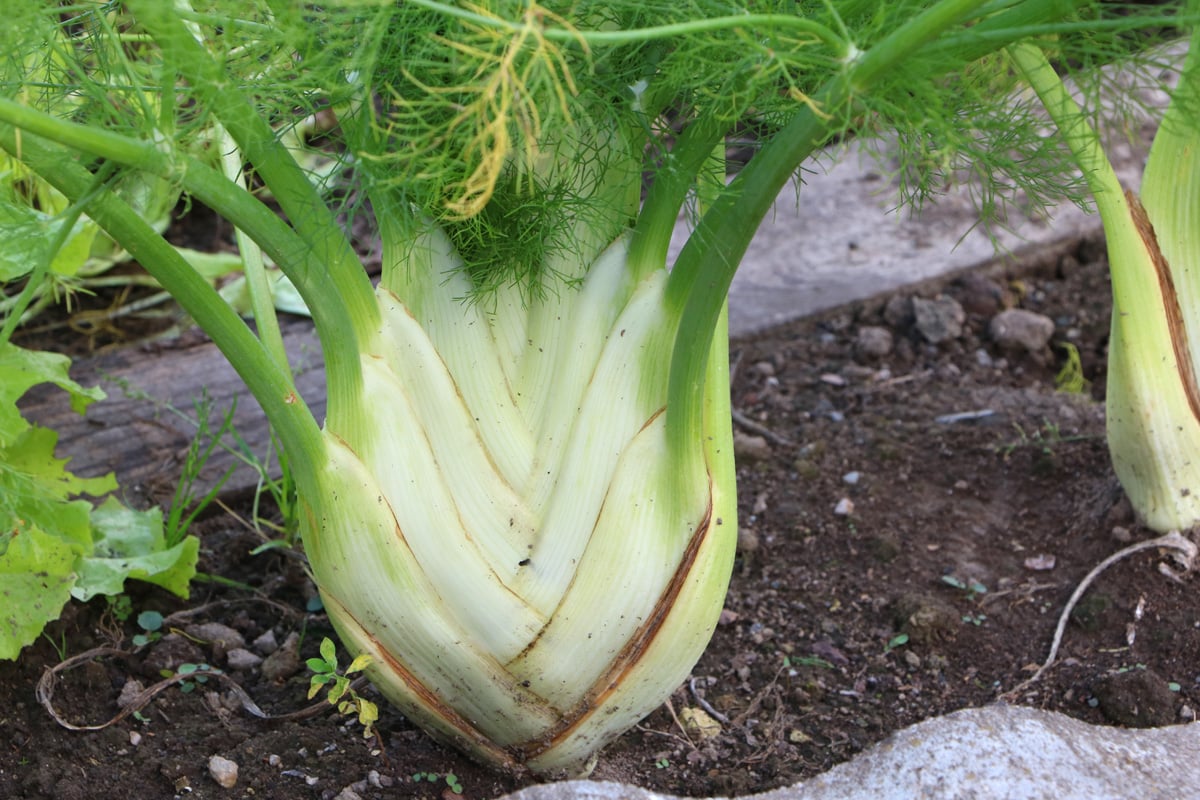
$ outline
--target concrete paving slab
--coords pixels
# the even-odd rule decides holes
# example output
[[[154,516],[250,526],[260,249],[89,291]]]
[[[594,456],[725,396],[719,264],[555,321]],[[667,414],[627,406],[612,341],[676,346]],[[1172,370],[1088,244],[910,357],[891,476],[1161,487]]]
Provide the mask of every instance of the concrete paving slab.
[[[1014,258],[1067,241],[1099,237],[1103,231],[1098,217],[1068,203],[1055,207],[1051,218],[1010,215],[1007,230],[994,232],[994,241],[978,224],[977,208],[966,187],[954,187],[917,215],[906,209],[896,210],[899,192],[876,162],[853,143],[821,160],[806,174],[798,192],[794,184],[782,192],[751,245],[730,289],[730,326],[732,336],[752,334],[775,325],[934,278],[982,266],[1004,258]],[[1125,185],[1136,190],[1154,129],[1147,123],[1132,140],[1113,143],[1109,155]],[[689,228],[681,221],[669,252],[672,261],[684,244]]]
[[[1001,704],[978,709],[969,709],[922,722],[901,731],[856,758],[810,780],[745,798],[757,800],[1133,800],[1195,800],[1200,797],[1200,723],[1139,731],[1093,726],[1058,713]],[[507,796],[501,800],[675,800],[679,799],[618,783],[577,781],[531,787]]]

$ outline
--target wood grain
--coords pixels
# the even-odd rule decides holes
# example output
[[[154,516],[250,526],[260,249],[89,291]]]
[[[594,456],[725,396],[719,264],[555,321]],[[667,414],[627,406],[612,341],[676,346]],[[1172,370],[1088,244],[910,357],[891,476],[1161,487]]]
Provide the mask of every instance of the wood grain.
[[[69,470],[87,478],[115,471],[124,501],[139,507],[152,503],[170,504],[189,446],[196,436],[196,403],[205,396],[211,401],[210,425],[215,429],[235,403],[234,430],[251,452],[261,459],[270,455],[269,430],[262,410],[234,370],[210,341],[190,346],[177,344],[136,346],[91,359],[76,359],[71,368],[71,377],[84,386],[100,385],[109,397],[91,405],[84,417],[71,411],[66,393],[52,386],[36,386],[19,403],[28,420],[59,432],[58,457],[70,459]],[[292,321],[283,334],[300,393],[321,422],[325,412],[325,378],[319,343],[309,321]],[[194,490],[202,495],[231,467],[237,467],[221,493],[230,497],[252,490],[258,479],[256,472],[222,449],[207,464]],[[235,445],[231,437],[225,437],[226,444]]]

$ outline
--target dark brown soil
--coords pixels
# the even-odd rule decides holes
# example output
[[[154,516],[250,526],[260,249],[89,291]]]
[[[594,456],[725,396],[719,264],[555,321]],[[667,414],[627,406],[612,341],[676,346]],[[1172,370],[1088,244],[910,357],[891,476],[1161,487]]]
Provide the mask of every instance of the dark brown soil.
[[[1126,544],[1152,535],[1136,523],[1111,472],[1103,435],[1102,392],[1109,300],[1105,265],[1094,243],[1071,253],[929,287],[924,296],[945,292],[967,310],[964,334],[933,346],[915,329],[902,300],[882,298],[734,343],[734,406],[750,424],[739,423],[741,550],[722,623],[688,686],[603,753],[593,776],[686,795],[740,794],[794,783],[854,756],[900,727],[961,708],[992,703],[1026,680],[1046,656],[1058,615],[1078,582],[1094,565]],[[133,618],[121,622],[101,600],[73,607],[14,663],[0,663],[0,797],[65,798],[193,797],[326,798],[454,797],[445,776],[453,774],[465,798],[493,798],[534,780],[490,772],[431,742],[393,711],[383,708],[378,739],[364,740],[359,727],[332,712],[290,721],[262,721],[245,712],[217,677],[187,693],[173,685],[139,713],[101,731],[73,733],[55,723],[33,695],[44,669],[101,644],[125,651],[63,674],[52,699],[61,715],[78,724],[103,722],[115,713],[122,688],[134,679],[150,685],[162,669],[202,661],[224,669],[264,711],[274,716],[306,707],[306,672],[268,682],[259,668],[231,669],[209,635],[173,636],[135,652]],[[1122,560],[1098,578],[1073,615],[1057,665],[1011,701],[1064,712],[1096,724],[1168,724],[1191,719],[1200,704],[1200,596],[1191,575],[1178,582],[1160,573],[1161,554],[1150,552]],[[269,631],[279,643],[298,633],[304,657],[331,631],[323,615],[305,611],[311,588],[294,553],[247,554],[260,541],[227,515],[203,523],[202,581],[186,603],[145,588],[131,590],[132,609],[173,613],[172,628],[219,621],[252,642]],[[1040,353],[1001,352],[987,334],[988,319],[1006,304],[1045,314],[1056,323],[1055,341],[1077,345],[1091,393],[1071,394],[1054,390],[1066,352],[1055,345]],[[888,327],[895,339],[891,354],[870,358],[856,341],[867,326]],[[236,787],[222,790],[209,775],[208,762],[216,754],[240,765]]]

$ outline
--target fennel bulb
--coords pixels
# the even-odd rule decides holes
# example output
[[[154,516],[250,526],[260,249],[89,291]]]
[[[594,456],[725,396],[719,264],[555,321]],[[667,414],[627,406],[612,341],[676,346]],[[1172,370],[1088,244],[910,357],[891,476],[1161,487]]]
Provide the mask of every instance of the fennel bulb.
[[[1047,33],[1083,62],[1102,36],[1163,20],[1094,2],[943,0],[718,3],[707,0],[649,5],[633,0],[360,3],[210,2],[199,12],[184,0],[78,4],[69,12],[45,0],[18,4],[0,38],[19,58],[0,64],[0,147],[48,181],[139,260],[221,347],[269,416],[297,485],[304,545],[331,619],[351,652],[372,656],[371,678],[413,720],[484,761],[550,773],[578,771],[598,747],[659,704],[688,675],[719,616],[736,534],[724,307],[730,281],[757,226],[789,178],[824,144],[843,135],[895,132],[906,198],[919,200],[966,162],[984,179],[987,201],[1018,189],[1037,199],[1062,192],[1065,165],[1045,158],[1040,123],[1014,115],[1005,98],[1009,79],[988,58],[1011,43]],[[320,422],[298,395],[289,365],[112,188],[107,171],[166,179],[228,220],[290,279],[312,313],[327,368],[328,416]],[[328,187],[375,223],[382,243],[382,275],[373,287],[337,212],[278,127],[321,111],[337,116],[336,149],[354,180]],[[178,84],[162,108],[113,101],[114,79],[87,58],[90,36],[119,32],[152,39]],[[236,164],[214,170],[186,148],[214,118],[278,206],[268,206],[238,179]],[[725,181],[724,139],[744,123],[756,129],[758,149],[734,178]],[[26,68],[50,43],[75,68],[64,83],[31,80]],[[696,198],[696,229],[668,269],[669,238],[689,196]],[[160,116],[174,115],[177,142],[155,142]]]
[[[1196,383],[1200,359],[1200,192],[1200,127],[1194,115],[1200,96],[1200,54],[1194,33],[1180,81],[1153,142],[1145,167],[1140,195],[1123,188],[1085,116],[1040,52],[1028,44],[1014,48],[1014,55],[1080,162],[1099,211],[1106,236],[1113,297],[1106,394],[1106,434],[1114,470],[1136,514],[1150,527],[1161,532],[1193,529],[1200,521],[1200,386]]]

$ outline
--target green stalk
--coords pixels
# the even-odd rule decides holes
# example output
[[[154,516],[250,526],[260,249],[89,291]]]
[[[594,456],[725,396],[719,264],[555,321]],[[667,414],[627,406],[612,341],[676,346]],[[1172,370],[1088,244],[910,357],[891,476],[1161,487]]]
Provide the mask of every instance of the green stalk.
[[[1113,168],[1095,131],[1088,123],[1084,112],[1072,97],[1040,48],[1034,45],[1022,43],[1009,46],[1008,54],[1039,97],[1080,167],[1089,188],[1095,198],[1100,215],[1106,231],[1115,230],[1128,219],[1129,211],[1120,181]]]
[[[0,98],[0,121],[83,152],[169,180],[181,180],[184,189],[235,225],[263,248],[293,282],[312,313],[325,358],[328,389],[330,396],[356,397],[361,385],[358,342],[343,333],[354,329],[348,306],[337,302],[339,286],[308,243],[259,200],[215,170],[191,157],[175,163],[149,142],[59,119],[4,98]],[[354,422],[353,403],[339,404],[331,409],[330,423],[339,430]]]
[[[304,489],[311,489],[323,457],[320,429],[306,405],[301,402],[290,375],[279,366],[255,336],[218,293],[187,264],[185,260],[130,207],[106,189],[88,198],[94,182],[91,174],[76,164],[67,153],[50,148],[28,134],[19,137],[10,125],[0,123],[0,147],[26,163],[72,202],[82,201],[84,211],[140,262],[212,338],[255,396],[292,457]]]
[[[667,416],[668,441],[682,452],[696,446],[689,432],[699,429],[707,358],[712,340],[733,277],[756,230],[792,173],[828,138],[834,120],[814,112],[814,107],[840,111],[856,94],[868,91],[879,79],[985,3],[978,0],[944,0],[896,30],[864,54],[842,74],[835,77],[748,164],[703,217],[678,257],[668,283],[666,299],[669,312],[678,314],[680,320],[672,357]]]
[[[665,264],[672,234],[682,207],[697,175],[702,171],[705,162],[723,140],[727,126],[715,121],[708,115],[703,115],[685,129],[669,152],[664,155],[664,166],[657,174],[647,194],[642,211],[637,220],[628,259],[632,280],[639,280]]]
[[[261,247],[238,225],[234,232],[237,247],[242,259],[243,271],[259,338],[284,370],[290,370],[289,363],[271,293]],[[226,178],[240,189],[246,192],[246,187],[239,150],[234,145],[228,133],[218,125],[215,138],[220,149],[222,170]]]
[[[337,301],[346,306],[351,328],[343,333],[352,333],[362,342],[373,334],[379,319],[370,284],[357,257],[329,208],[268,124],[236,87],[230,85],[228,74],[193,36],[169,4],[156,0],[132,0],[128,3],[139,23],[146,27],[162,50],[169,53],[196,92],[197,102],[211,108],[274,195],[296,230],[313,247],[317,259],[325,263],[337,288]]]
[[[726,16],[691,20],[643,28],[615,30],[594,30],[584,31],[568,27],[560,28],[542,28],[538,34],[548,40],[567,43],[576,42],[587,46],[631,44],[719,30],[777,26],[809,33],[820,41],[837,49],[839,54],[844,53],[847,42],[828,28],[811,20],[798,16],[778,14],[739,14]],[[516,33],[522,32],[529,26],[529,22],[516,23],[496,16],[471,11],[434,0],[409,0],[412,4],[433,10],[448,16],[470,21],[483,27],[502,29]]]

